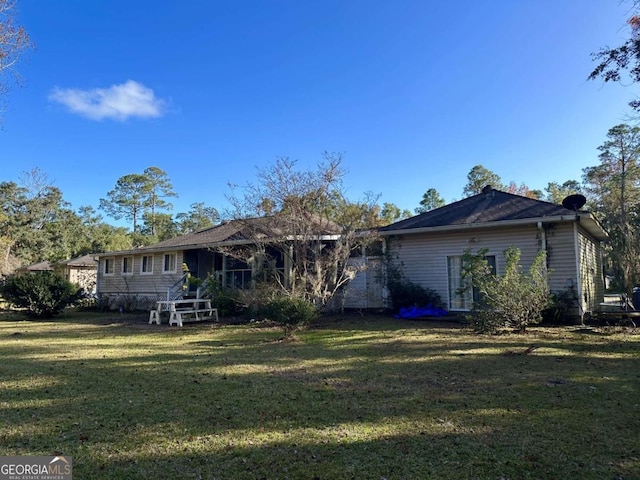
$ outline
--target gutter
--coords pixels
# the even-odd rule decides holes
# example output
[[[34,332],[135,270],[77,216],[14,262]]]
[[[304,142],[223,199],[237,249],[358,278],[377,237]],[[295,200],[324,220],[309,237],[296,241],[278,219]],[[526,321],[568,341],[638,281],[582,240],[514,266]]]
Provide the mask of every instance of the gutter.
[[[231,240],[208,243],[197,243],[173,246],[143,247],[136,249],[95,254],[98,257],[106,257],[126,255],[143,255],[148,253],[169,252],[179,251],[202,248],[228,247],[242,245],[251,245],[256,243],[255,240]],[[321,235],[313,240],[336,240],[341,236],[338,234]],[[285,236],[285,240],[291,241],[297,238],[294,236]],[[263,241],[268,243],[268,239]]]
[[[598,229],[604,232],[597,221],[590,212],[586,212],[576,215],[560,215],[548,217],[542,217],[513,220],[508,220],[487,222],[466,224],[450,225],[395,230],[379,231],[379,234],[383,236],[415,234],[441,232],[455,232],[479,229],[485,229],[499,227],[504,227],[528,225],[541,225],[545,223],[576,222],[585,221],[582,225],[585,230],[592,235],[599,241],[604,241],[607,237],[600,234],[598,235],[593,233],[592,229],[588,229],[584,223],[592,222]]]

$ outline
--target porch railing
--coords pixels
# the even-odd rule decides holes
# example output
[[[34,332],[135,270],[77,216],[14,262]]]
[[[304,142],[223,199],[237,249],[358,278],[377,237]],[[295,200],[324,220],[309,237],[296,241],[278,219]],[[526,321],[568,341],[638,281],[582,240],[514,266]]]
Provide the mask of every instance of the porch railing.
[[[189,272],[185,272],[174,284],[167,289],[167,301],[172,301],[182,299],[186,290],[185,287],[188,288],[188,284]]]
[[[209,289],[212,283],[211,281],[211,277],[209,276],[197,287],[196,294],[196,299],[204,298],[203,297],[203,296]]]

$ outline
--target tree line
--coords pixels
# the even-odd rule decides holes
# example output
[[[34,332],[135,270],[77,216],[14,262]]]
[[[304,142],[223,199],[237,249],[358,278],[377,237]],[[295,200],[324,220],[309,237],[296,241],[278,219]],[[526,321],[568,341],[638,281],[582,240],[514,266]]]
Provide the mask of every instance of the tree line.
[[[124,219],[130,223],[130,228],[111,226],[93,207],[83,206],[74,211],[61,192],[38,167],[23,174],[18,181],[0,181],[0,247],[3,254],[0,274],[9,274],[19,266],[43,260],[58,261],[85,254],[121,250],[151,244],[217,224],[222,219],[219,210],[202,202],[192,203],[188,211],[173,215],[171,199],[178,196],[167,173],[158,167],[150,166],[141,173],[127,174],[119,178],[113,188],[99,202],[99,210],[115,220]],[[618,287],[629,291],[640,279],[639,251],[640,225],[640,169],[637,161],[640,151],[640,127],[622,124],[609,129],[606,140],[599,148],[600,164],[583,169],[581,181],[572,179],[561,183],[549,182],[544,192],[511,182],[505,185],[499,175],[481,165],[476,165],[469,171],[462,195],[466,197],[480,193],[486,185],[515,194],[559,204],[567,195],[581,193],[587,196],[589,209],[597,215],[611,239],[607,247],[607,268],[611,276],[620,280]],[[248,185],[239,196],[233,190],[228,198],[235,210],[226,214],[230,218],[272,215],[296,207],[310,213],[321,213],[337,223],[347,223],[357,229],[368,229],[389,224],[408,217],[413,213],[388,202],[379,204],[377,195],[369,194],[361,201],[348,201],[338,187],[344,175],[341,155],[325,153],[316,171],[303,172],[296,170],[296,162],[286,158],[277,159],[273,165],[258,171],[257,183]],[[435,188],[428,188],[414,211],[417,215],[447,204]],[[323,179],[329,179],[332,188],[319,189]],[[274,179],[283,179],[278,190],[273,188]]]
[[[75,211],[64,199],[62,191],[52,183],[47,174],[36,168],[21,175],[18,181],[0,181],[0,250],[2,254],[0,265],[0,274],[7,275],[20,266],[44,260],[56,262],[86,254],[122,250],[153,243],[214,225],[219,219],[218,210],[201,202],[192,204],[189,210],[173,216],[166,212],[173,207],[166,197],[175,195],[167,173],[156,167],[149,167],[141,174],[129,174],[118,179],[114,188],[100,202],[100,209],[116,220],[123,218],[132,222],[133,228],[114,226],[106,222],[101,214],[91,206],[82,206]]]
[[[19,266],[42,260],[56,261],[84,254],[127,249],[159,241],[213,225],[221,219],[218,210],[203,203],[193,203],[188,211],[172,215],[170,198],[177,197],[167,173],[156,167],[149,167],[141,173],[128,174],[118,179],[114,188],[100,200],[100,210],[115,220],[125,219],[131,223],[131,229],[109,225],[93,207],[84,206],[74,211],[61,192],[38,168],[23,174],[19,181],[0,181],[0,276],[10,273]],[[621,124],[611,128],[599,150],[599,165],[583,168],[581,180],[571,179],[563,183],[549,182],[544,191],[529,188],[526,184],[511,182],[505,185],[497,174],[481,165],[474,166],[468,174],[462,197],[478,194],[487,185],[515,194],[557,203],[570,194],[581,193],[587,197],[589,209],[597,215],[610,238],[606,248],[606,270],[617,282],[616,287],[629,292],[640,280],[640,169],[637,162],[640,149],[640,128],[634,125]],[[377,198],[371,194],[362,202],[349,202],[336,190],[328,192],[299,191],[300,197],[294,201],[295,189],[288,199],[252,198],[254,213],[266,215],[297,205],[327,209],[335,221],[349,221],[354,227],[369,228],[390,223],[411,216],[411,212],[391,203],[377,204]],[[640,0],[632,0],[628,24],[630,37],[617,47],[606,47],[591,55],[596,64],[587,79],[636,84],[640,81]],[[14,65],[22,54],[34,46],[27,32],[15,22],[15,0],[0,0],[0,100],[11,87],[20,83]],[[414,211],[418,215],[447,204],[435,188],[428,188]],[[265,181],[280,173],[293,174],[295,163],[282,158],[268,171],[263,171],[259,180]],[[636,98],[629,103],[634,112],[640,111],[640,101]],[[331,157],[328,163],[338,168],[341,158]],[[322,175],[328,173],[320,168],[316,174]],[[294,184],[297,178],[284,176]],[[255,188],[250,192],[254,196],[259,189]]]

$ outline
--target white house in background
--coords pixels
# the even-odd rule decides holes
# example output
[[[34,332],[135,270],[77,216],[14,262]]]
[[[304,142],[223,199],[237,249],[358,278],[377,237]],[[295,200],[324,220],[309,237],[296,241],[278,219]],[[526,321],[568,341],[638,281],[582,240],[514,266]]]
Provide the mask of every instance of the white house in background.
[[[30,273],[40,271],[55,271],[63,275],[67,280],[80,286],[88,293],[96,293],[96,288],[98,264],[98,256],[94,254],[90,254],[59,262],[54,262],[44,261],[21,267],[16,270],[18,274]]]

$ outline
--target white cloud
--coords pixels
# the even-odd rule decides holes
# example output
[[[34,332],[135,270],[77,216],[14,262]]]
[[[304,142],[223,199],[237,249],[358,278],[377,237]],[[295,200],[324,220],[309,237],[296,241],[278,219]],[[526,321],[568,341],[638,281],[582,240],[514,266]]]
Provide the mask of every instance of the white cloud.
[[[129,80],[122,84],[113,85],[108,88],[98,88],[90,90],[54,88],[49,96],[49,100],[60,103],[65,106],[72,112],[94,120],[110,119],[125,120],[132,117],[149,118],[161,117],[165,111],[166,102],[155,97],[153,90],[135,81]]]

